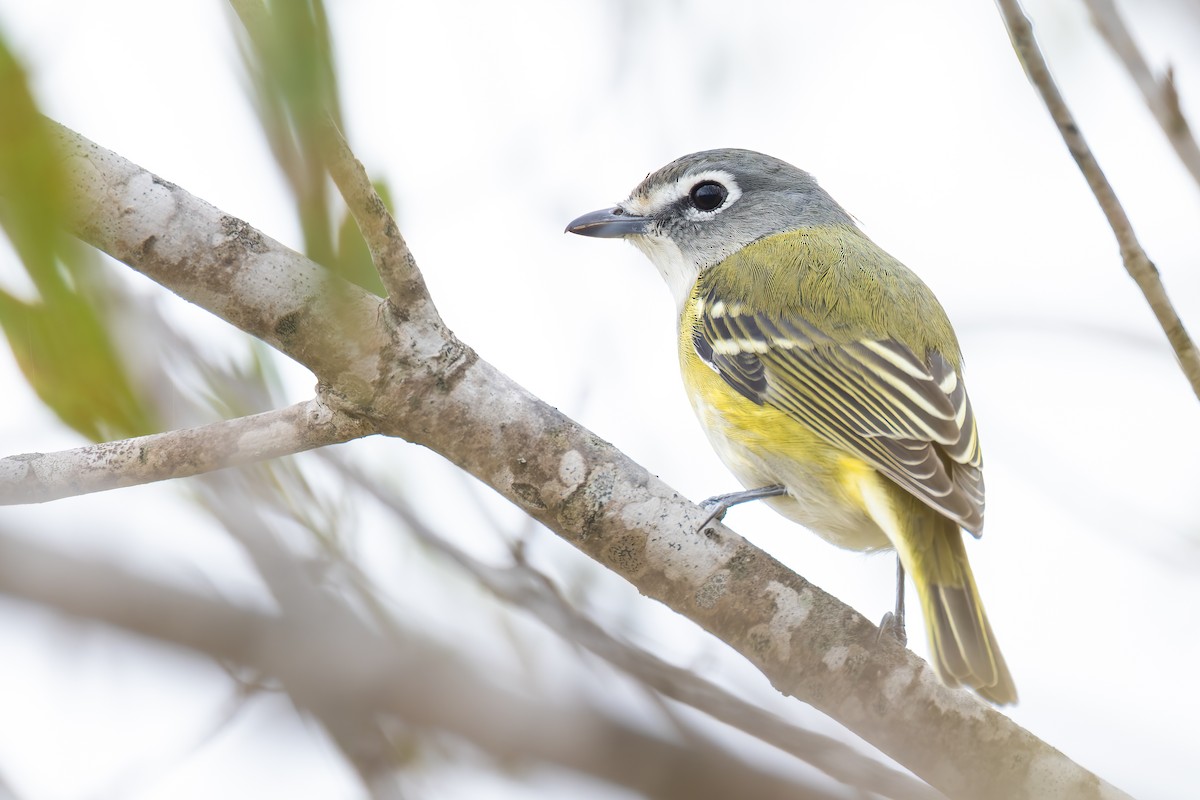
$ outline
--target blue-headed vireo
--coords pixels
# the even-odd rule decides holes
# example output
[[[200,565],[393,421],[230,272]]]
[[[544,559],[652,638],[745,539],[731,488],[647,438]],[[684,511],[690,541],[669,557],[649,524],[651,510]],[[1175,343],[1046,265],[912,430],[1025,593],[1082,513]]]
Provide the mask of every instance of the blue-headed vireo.
[[[687,394],[716,452],[749,491],[710,499],[718,514],[734,503],[759,498],[836,545],[857,550],[896,549],[901,570],[895,624],[903,641],[903,570],[913,577],[926,619],[933,662],[947,685],[965,684],[996,704],[1016,702],[1016,689],[985,614],[967,558],[960,528],[979,536],[983,526],[984,494],[981,453],[975,420],[962,378],[960,345],[942,307],[921,279],[863,235],[850,216],[806,173],[778,159],[746,150],[724,149],[686,155],[651,174],[621,204],[574,219],[567,230],[587,236],[628,239],[653,261],[674,295],[679,321],[679,358]]]

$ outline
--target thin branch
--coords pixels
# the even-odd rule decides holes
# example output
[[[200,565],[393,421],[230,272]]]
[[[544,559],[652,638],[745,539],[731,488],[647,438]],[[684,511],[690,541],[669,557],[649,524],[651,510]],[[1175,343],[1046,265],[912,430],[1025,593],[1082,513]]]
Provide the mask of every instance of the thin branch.
[[[324,132],[326,165],[362,234],[392,305],[399,310],[421,303],[429,305],[430,311],[435,313],[422,275],[394,219],[372,184],[363,166],[353,153],[333,119],[327,117]]]
[[[354,439],[374,432],[364,422],[332,409],[316,398],[286,408],[197,427],[48,453],[28,453],[0,459],[0,505],[40,503],[72,496],[190,476],[292,454]]]
[[[285,618],[324,620],[331,624],[340,617],[355,625],[359,620],[341,595],[326,589],[324,582],[313,581],[310,570],[282,544],[279,527],[290,517],[311,531],[313,522],[290,499],[306,487],[299,471],[271,463],[263,468],[232,473],[209,473],[195,482],[199,501],[245,550]],[[367,709],[346,705],[324,695],[295,697],[322,725],[377,800],[389,794],[387,786],[400,758],[379,719]],[[403,641],[394,636],[389,640],[393,645]]]
[[[1170,342],[1179,363],[1196,396],[1200,399],[1200,353],[1176,312],[1161,281],[1158,271],[1139,243],[1129,219],[1097,161],[1056,85],[1033,35],[1032,24],[1021,8],[1018,0],[996,0],[1014,48],[1028,77],[1040,94],[1067,147],[1093,192],[1116,237],[1125,267],[1144,295]]]
[[[460,736],[498,759],[555,764],[659,798],[829,798],[833,795],[762,771],[707,744],[692,742],[681,745],[632,727],[598,708],[544,698],[501,686],[494,676],[469,669],[457,656],[407,630],[403,647],[389,642],[326,604],[315,616],[271,615],[178,589],[117,567],[5,537],[0,539],[0,592],[86,620],[97,621],[224,660],[233,661],[278,677],[301,706],[337,707],[369,715],[387,713],[414,725]]]
[[[896,800],[934,800],[945,797],[932,788],[878,762],[835,739],[801,728],[735,695],[694,672],[669,663],[650,652],[609,633],[592,618],[571,604],[547,577],[522,560],[504,568],[485,564],[434,531],[401,497],[358,468],[335,456],[325,459],[400,518],[421,542],[455,563],[498,598],[533,615],[568,642],[584,648],[654,690],[793,755],[847,785]]]
[[[1113,0],[1084,0],[1092,16],[1094,25],[1123,64],[1141,93],[1147,105],[1183,164],[1196,183],[1200,186],[1200,148],[1184,115],[1174,81],[1173,71],[1169,66],[1161,79],[1155,77],[1148,63],[1121,17]]]

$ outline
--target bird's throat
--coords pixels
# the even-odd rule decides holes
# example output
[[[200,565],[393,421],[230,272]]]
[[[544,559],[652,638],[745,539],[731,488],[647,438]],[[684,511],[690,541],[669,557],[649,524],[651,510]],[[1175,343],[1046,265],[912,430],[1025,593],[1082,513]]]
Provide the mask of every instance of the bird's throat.
[[[681,314],[694,286],[700,271],[700,266],[687,258],[676,244],[669,238],[650,235],[641,235],[628,238],[654,265],[667,284],[675,301],[677,314]]]

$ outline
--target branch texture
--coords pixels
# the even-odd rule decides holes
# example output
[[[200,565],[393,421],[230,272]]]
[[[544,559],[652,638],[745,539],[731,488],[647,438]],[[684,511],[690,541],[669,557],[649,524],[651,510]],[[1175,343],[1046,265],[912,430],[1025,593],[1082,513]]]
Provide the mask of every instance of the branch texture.
[[[72,132],[58,128],[82,207],[75,234],[181,295],[268,342],[312,369],[323,387],[374,430],[427,446],[484,482],[591,557],[732,646],[763,671],[778,689],[824,711],[952,798],[1120,797],[1120,793],[964,691],[944,687],[928,665],[884,636],[881,641],[873,624],[720,524],[697,535],[704,512],[608,444],[515,384],[454,337],[419,296],[381,299],[324,273],[321,268],[246,225]]]
[[[0,505],[39,503],[88,493],[194,475],[296,453],[353,439],[372,432],[363,421],[333,410],[315,398],[286,408],[200,427],[81,447],[53,453],[28,453],[0,459]]]
[[[325,399],[333,404],[344,397],[347,408],[360,409],[371,395],[371,383],[379,377],[379,354],[386,349],[387,333],[380,323],[377,298],[333,276],[317,264],[165,180],[54,123],[48,123],[62,150],[66,170],[75,189],[72,222],[76,236],[311,368],[332,392]]]

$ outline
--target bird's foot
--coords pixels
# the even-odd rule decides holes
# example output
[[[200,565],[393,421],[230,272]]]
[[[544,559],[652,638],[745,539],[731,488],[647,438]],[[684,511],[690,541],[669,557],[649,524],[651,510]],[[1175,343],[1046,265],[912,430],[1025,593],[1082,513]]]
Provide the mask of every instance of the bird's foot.
[[[699,526],[697,531],[702,531],[714,521],[721,521],[729,509],[736,505],[760,499],[782,495],[786,493],[786,487],[777,484],[756,489],[739,491],[715,496],[706,499],[699,504],[704,509],[711,512]]]
[[[907,645],[907,637],[904,619],[902,614],[898,615],[889,611],[884,616],[879,625],[879,631],[877,635],[877,642],[886,635],[892,638],[903,647]]]

